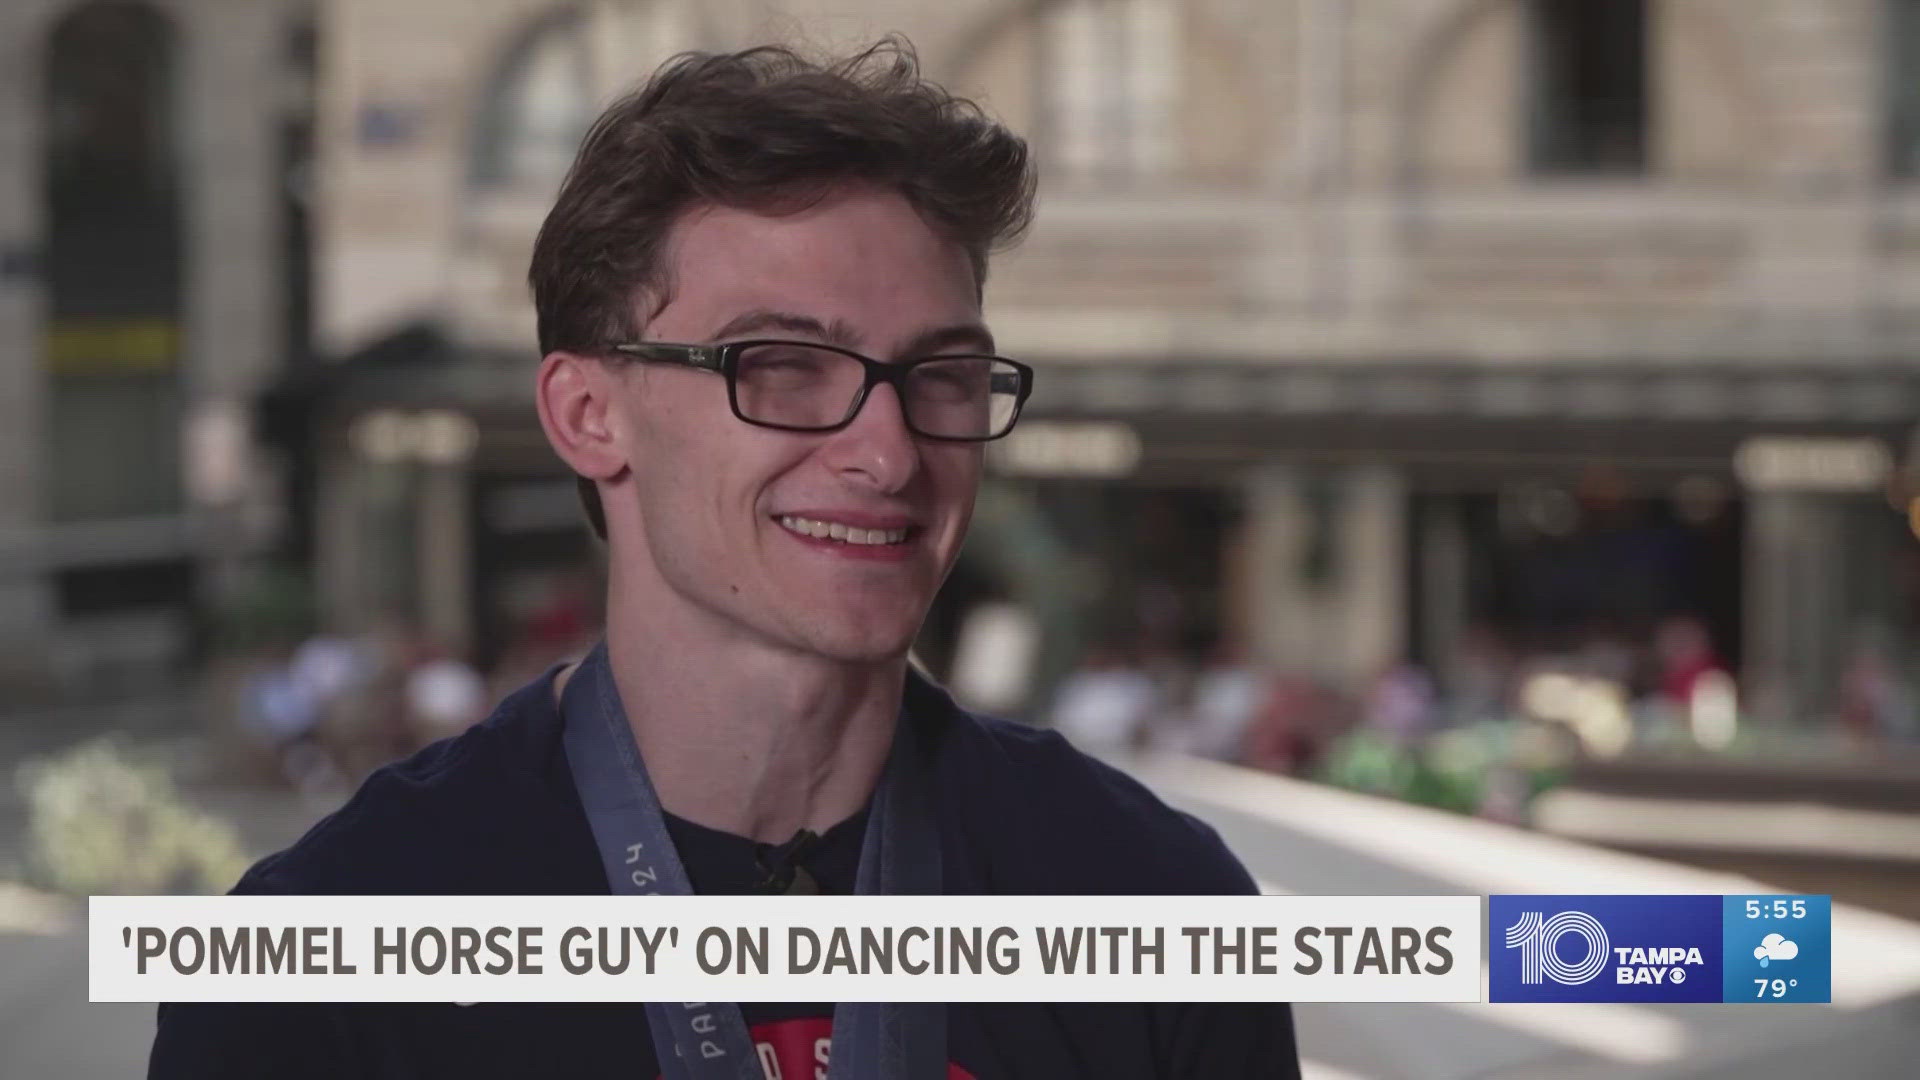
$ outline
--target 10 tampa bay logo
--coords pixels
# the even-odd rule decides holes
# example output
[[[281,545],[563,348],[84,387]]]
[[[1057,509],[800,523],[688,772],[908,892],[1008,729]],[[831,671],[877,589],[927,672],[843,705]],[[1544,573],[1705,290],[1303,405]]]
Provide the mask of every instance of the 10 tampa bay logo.
[[[1722,974],[1719,897],[1606,895],[1602,896],[1495,896],[1490,899],[1490,928],[1495,935],[1490,975],[1491,1001],[1720,1001]]]
[[[1687,981],[1688,966],[1703,966],[1706,960],[1698,946],[1611,947],[1604,925],[1584,911],[1561,911],[1549,920],[1539,911],[1525,912],[1505,933],[1506,947],[1520,949],[1521,983],[1538,986],[1546,977],[1563,986],[1577,986],[1593,981],[1608,965],[1610,957],[1615,962],[1614,981],[1619,984],[1678,984]],[[1562,939],[1571,936],[1583,942],[1586,955],[1575,964],[1564,959],[1559,948]]]
[[[1592,981],[1607,964],[1609,940],[1604,926],[1586,912],[1569,910],[1557,913],[1548,921],[1540,911],[1524,911],[1518,920],[1506,929],[1504,940],[1507,948],[1520,950],[1521,982],[1527,985],[1540,985],[1545,977],[1563,986],[1576,986]],[[1576,936],[1584,942],[1587,954],[1577,963],[1570,963],[1561,956],[1559,947],[1562,937]]]

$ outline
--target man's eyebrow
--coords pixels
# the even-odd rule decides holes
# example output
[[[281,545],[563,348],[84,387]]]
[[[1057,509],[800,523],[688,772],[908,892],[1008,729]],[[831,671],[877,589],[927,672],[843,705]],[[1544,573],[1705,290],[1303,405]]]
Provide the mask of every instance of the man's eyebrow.
[[[991,354],[995,351],[993,336],[983,324],[966,322],[922,331],[909,338],[897,352],[898,356],[908,359],[956,350],[975,351]]]
[[[802,335],[826,343],[849,349],[857,349],[861,337],[848,322],[838,319],[823,323],[815,317],[799,313],[769,309],[755,309],[734,317],[713,333],[712,340],[718,341],[774,330]],[[984,325],[977,323],[962,323],[923,330],[909,337],[895,353],[898,358],[910,358],[959,349],[992,353],[995,349],[993,335]]]
[[[734,317],[713,333],[712,338],[717,341],[770,330],[776,330],[799,334],[844,348],[851,348],[858,342],[858,336],[850,325],[837,319],[825,324],[811,316],[798,313],[766,309],[755,309]]]

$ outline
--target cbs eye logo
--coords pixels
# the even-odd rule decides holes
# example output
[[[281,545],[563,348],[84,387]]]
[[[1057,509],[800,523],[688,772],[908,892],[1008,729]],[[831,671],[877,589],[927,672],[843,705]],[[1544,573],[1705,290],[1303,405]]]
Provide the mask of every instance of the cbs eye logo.
[[[1541,912],[1523,912],[1517,922],[1505,930],[1505,947],[1520,949],[1521,981],[1523,985],[1539,985],[1546,977],[1564,986],[1577,986],[1592,981],[1606,966],[1609,956],[1609,941],[1605,929],[1597,919],[1582,911],[1563,911],[1546,920]],[[1574,934],[1584,939],[1588,950],[1585,958],[1577,964],[1570,964],[1560,958],[1557,947],[1562,938]]]

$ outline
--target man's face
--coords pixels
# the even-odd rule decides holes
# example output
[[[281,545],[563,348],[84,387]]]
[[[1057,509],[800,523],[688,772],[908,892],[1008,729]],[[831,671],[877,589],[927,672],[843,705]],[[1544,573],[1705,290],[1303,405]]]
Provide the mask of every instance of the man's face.
[[[724,378],[708,371],[640,363],[621,369],[618,402],[628,432],[630,483],[609,493],[638,501],[641,541],[612,557],[647,562],[674,602],[660,617],[714,620],[786,649],[845,662],[895,658],[907,650],[957,553],[968,524],[981,471],[980,446],[918,438],[907,429],[893,388],[876,386],[849,427],[830,433],[792,433],[752,426],[731,415]],[[719,206],[695,210],[679,223],[667,249],[671,265],[669,302],[651,319],[637,318],[648,340],[689,343],[768,338],[823,341],[890,362],[938,352],[990,351],[969,261],[961,248],[938,237],[900,195],[850,186],[802,212],[780,215]],[[850,542],[876,530],[905,538],[881,544]],[[836,540],[841,528],[868,532]]]

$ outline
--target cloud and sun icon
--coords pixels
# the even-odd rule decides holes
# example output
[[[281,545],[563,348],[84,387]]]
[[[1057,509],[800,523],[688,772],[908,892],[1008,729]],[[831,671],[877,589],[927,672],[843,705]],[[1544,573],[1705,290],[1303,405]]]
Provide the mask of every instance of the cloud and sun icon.
[[[1778,933],[1769,933],[1762,940],[1761,944],[1755,947],[1753,954],[1762,968],[1769,966],[1772,960],[1790,960],[1798,956],[1799,948],[1797,943]]]

